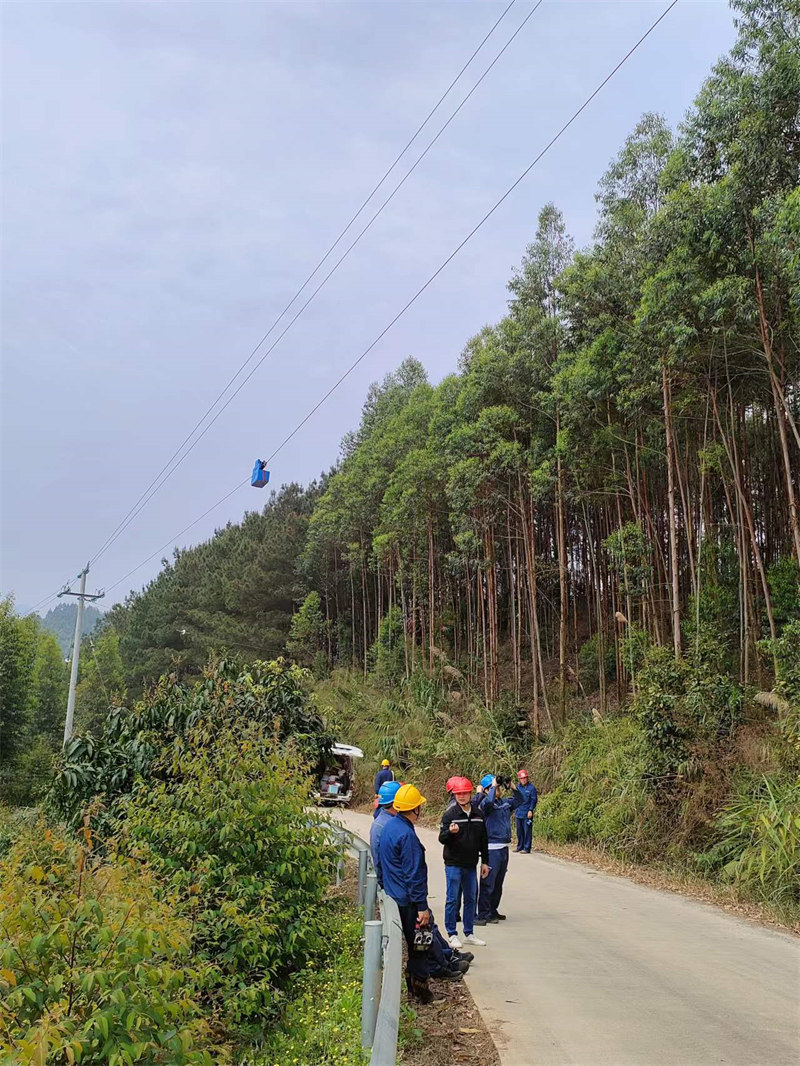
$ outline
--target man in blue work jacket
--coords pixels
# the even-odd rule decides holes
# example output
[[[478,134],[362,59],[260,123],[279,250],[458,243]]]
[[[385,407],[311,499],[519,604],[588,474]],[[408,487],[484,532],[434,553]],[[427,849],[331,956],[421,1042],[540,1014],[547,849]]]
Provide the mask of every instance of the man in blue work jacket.
[[[505,915],[498,912],[509,861],[509,846],[511,842],[511,813],[526,801],[515,788],[510,797],[503,797],[495,775],[487,774],[480,780],[481,787],[484,791],[479,800],[479,808],[484,818],[488,840],[489,873],[481,882],[478,903],[478,911],[475,924],[480,926],[505,920]]]
[[[394,781],[387,781],[382,784],[378,791],[379,806],[376,817],[370,830],[369,838],[370,850],[379,886],[383,888],[383,880],[379,849],[379,845],[383,830],[395,815],[393,803],[396,794],[401,787],[401,783]]]
[[[379,794],[381,786],[385,783],[394,781],[395,777],[394,773],[391,769],[389,759],[382,759],[381,767],[375,775],[374,784],[374,792],[375,794],[373,806],[374,807],[373,818],[377,818],[379,810]]]
[[[516,823],[516,835],[517,843],[516,852],[530,854],[532,845],[532,826],[533,814],[538,802],[538,794],[536,789],[529,779],[528,771],[521,769],[517,775],[519,784],[516,791],[522,797],[522,801],[515,809]]]
[[[379,856],[385,893],[397,902],[403,931],[408,945],[407,982],[410,994],[425,1004],[434,1000],[427,979],[436,967],[428,950],[421,951],[415,941],[417,932],[429,930],[432,921],[428,903],[428,886],[425,850],[417,836],[415,826],[426,800],[415,786],[404,783],[396,793],[393,804],[396,814],[384,826],[379,843]]]

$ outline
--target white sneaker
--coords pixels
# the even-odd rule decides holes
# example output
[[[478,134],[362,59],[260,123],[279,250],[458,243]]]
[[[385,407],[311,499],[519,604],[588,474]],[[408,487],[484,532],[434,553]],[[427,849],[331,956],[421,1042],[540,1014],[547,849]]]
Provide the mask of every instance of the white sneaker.
[[[463,946],[457,935],[451,935],[449,938],[449,944],[452,949],[457,950],[461,949]]]
[[[486,942],[478,937],[474,933],[464,936],[464,944],[471,946],[486,946]],[[451,939],[451,946],[452,944],[452,937]]]

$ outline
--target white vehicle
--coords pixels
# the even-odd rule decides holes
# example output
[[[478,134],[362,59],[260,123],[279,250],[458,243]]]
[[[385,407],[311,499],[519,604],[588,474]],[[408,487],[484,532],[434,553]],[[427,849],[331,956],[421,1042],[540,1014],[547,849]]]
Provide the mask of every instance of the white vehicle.
[[[332,745],[330,756],[320,777],[317,793],[318,802],[327,805],[349,805],[352,799],[355,782],[355,764],[357,759],[363,758],[363,751],[355,746],[339,743]]]

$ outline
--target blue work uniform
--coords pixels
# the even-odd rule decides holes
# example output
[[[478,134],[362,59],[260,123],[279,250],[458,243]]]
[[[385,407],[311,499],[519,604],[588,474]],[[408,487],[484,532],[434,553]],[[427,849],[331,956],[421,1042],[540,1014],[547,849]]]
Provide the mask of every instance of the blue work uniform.
[[[400,812],[394,816],[390,816],[381,833],[378,848],[384,891],[396,901],[408,947],[407,969],[410,976],[420,980],[427,980],[435,966],[428,954],[417,954],[414,950],[414,941],[417,913],[428,909],[428,881],[424,847],[417,837],[413,824]]]
[[[386,767],[379,770],[375,776],[374,783],[374,790],[376,797],[382,784],[395,780],[394,773],[390,768]],[[376,819],[378,815],[379,807],[376,802],[373,812],[373,818]]]
[[[511,840],[511,814],[523,801],[515,789],[510,797],[498,798],[496,785],[486,791],[480,802],[480,810],[484,817],[488,840],[489,873],[487,877],[481,881],[478,903],[478,920],[483,922],[491,920],[497,915],[509,861],[509,847]]]
[[[385,807],[379,807],[371,828],[370,829],[369,842],[371,855],[379,886],[383,888],[383,880],[382,869],[380,860],[379,845],[382,834],[385,827],[395,816],[390,814]]]
[[[389,767],[382,768],[376,773],[374,781],[374,791],[376,796],[382,784],[395,780],[394,773]]]
[[[516,818],[516,837],[517,843],[516,852],[530,853],[532,845],[532,818],[528,818],[528,812],[533,813],[538,802],[538,792],[532,783],[517,786],[515,792],[521,797],[521,801],[515,812]]]

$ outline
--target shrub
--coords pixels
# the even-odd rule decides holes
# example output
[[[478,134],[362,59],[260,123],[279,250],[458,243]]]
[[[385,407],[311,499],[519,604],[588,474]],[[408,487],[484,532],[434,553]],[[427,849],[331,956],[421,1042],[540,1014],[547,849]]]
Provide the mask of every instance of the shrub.
[[[157,899],[149,870],[124,859],[101,860],[93,853],[91,835],[86,833],[83,842],[55,835],[41,822],[23,831],[0,864],[0,908],[3,936],[0,958],[0,1052],[8,1055],[7,1062],[37,1064],[46,1062],[118,1065],[136,1062],[211,1065],[229,1060],[227,1048],[214,1040],[198,999],[205,977],[190,959],[190,924]]]
[[[149,780],[165,744],[180,750],[186,733],[203,723],[207,732],[222,731],[250,721],[264,722],[279,740],[289,737],[302,756],[314,764],[332,743],[307,689],[307,675],[301,668],[283,662],[257,662],[244,669],[229,660],[210,661],[202,681],[192,684],[179,684],[174,677],[163,677],[132,710],[114,708],[107,717],[101,737],[77,735],[67,745],[49,798],[54,812],[73,826],[79,825],[88,806],[101,794],[112,816],[117,801],[131,792],[137,779]]]
[[[716,845],[697,859],[702,870],[720,872],[723,877],[735,883],[748,894],[778,904],[800,904],[800,780],[774,774],[741,777],[732,799],[723,809],[716,820],[716,830],[722,836]]]
[[[564,732],[559,744],[564,753],[557,782],[552,790],[540,799],[534,824],[537,834],[561,843],[580,842],[599,845],[617,853],[634,854],[642,850],[639,838],[647,800],[647,791],[643,780],[648,761],[647,741],[639,722],[629,716],[606,719],[599,725],[571,724]]]
[[[361,984],[362,951],[361,943],[362,923],[342,908],[337,912],[335,930],[331,930],[328,952],[318,959],[315,970],[307,970],[298,980],[293,989],[293,998],[282,1014],[280,1027],[273,1030],[253,1057],[244,1058],[240,1066],[291,1066],[296,1063],[306,1066],[362,1066],[369,1061],[370,1052],[362,1050],[360,1040]]]
[[[274,1016],[286,983],[325,945],[323,900],[331,873],[331,853],[326,828],[307,813],[308,781],[295,757],[285,755],[265,723],[251,721],[222,731],[204,719],[183,737],[181,744],[166,748],[155,766],[156,777],[139,785],[123,808],[126,845],[154,871],[162,885],[161,894],[181,915],[192,919],[192,951],[207,969],[206,992],[227,1025],[238,1030],[259,1029]]]

